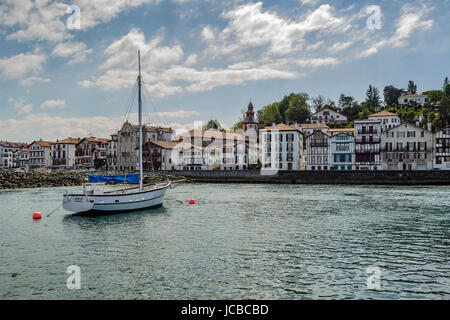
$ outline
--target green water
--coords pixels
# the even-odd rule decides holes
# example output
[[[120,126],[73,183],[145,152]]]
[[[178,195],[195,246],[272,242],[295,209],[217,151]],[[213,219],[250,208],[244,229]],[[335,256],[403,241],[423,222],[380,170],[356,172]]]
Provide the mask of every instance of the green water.
[[[168,191],[163,208],[135,213],[95,217],[72,216],[62,209],[38,222],[31,219],[33,211],[50,212],[60,204],[64,188],[11,191],[0,191],[0,299],[297,299],[450,299],[450,293],[450,187],[324,186],[262,185],[200,185],[183,185]],[[81,290],[69,290],[65,284],[69,275],[65,272],[69,265],[78,265],[81,271]],[[380,288],[371,290],[367,288],[367,266],[380,269]],[[197,200],[195,207],[188,204],[190,197]]]

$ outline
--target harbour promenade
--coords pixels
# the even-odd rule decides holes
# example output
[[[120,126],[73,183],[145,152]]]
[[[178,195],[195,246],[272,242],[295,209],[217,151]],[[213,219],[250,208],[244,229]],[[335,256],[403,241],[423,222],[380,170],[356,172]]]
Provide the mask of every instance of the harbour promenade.
[[[292,171],[266,172],[262,173],[258,170],[250,170],[246,171],[157,171],[144,173],[145,178],[144,182],[148,184],[169,180],[174,181],[182,179],[189,183],[235,183],[258,184],[304,184],[345,185],[450,185],[450,171]],[[64,171],[54,172],[32,172],[22,173],[16,172],[0,173],[0,189],[47,188],[52,187],[79,186],[86,182],[90,172]]]
[[[341,184],[350,185],[450,185],[450,171],[286,171],[272,172],[268,171],[264,173],[260,171],[160,171],[159,174],[168,175],[181,176],[199,183],[255,183],[278,184],[332,184],[337,185]]]

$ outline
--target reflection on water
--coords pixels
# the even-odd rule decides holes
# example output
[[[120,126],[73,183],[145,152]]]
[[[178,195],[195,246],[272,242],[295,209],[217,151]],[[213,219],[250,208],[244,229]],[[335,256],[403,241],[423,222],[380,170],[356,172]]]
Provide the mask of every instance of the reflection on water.
[[[61,209],[46,219],[45,215],[61,203],[62,188],[0,192],[0,213],[2,217],[0,228],[0,299],[79,299],[190,299],[308,299],[312,298],[345,299],[450,298],[450,263],[448,253],[450,237],[450,192],[448,187],[316,186],[242,185],[183,185],[167,192],[164,207],[132,213],[96,216],[71,215]],[[66,268],[75,264],[81,268],[81,290],[68,291]],[[381,269],[381,290],[367,290],[367,266]],[[44,219],[38,222],[31,221],[33,211],[42,211]],[[198,201],[194,206],[187,204],[191,197]]]

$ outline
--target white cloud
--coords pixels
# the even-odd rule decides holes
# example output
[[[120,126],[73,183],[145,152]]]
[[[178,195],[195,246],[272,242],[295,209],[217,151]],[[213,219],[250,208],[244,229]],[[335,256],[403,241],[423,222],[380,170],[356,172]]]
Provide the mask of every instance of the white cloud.
[[[7,58],[0,59],[0,72],[3,78],[7,80],[24,78],[27,74],[32,73],[36,73],[42,70],[42,65],[47,58],[47,56],[36,51],[33,53],[23,53]]]
[[[86,49],[86,44],[82,42],[65,42],[57,44],[53,50],[51,56],[54,57],[64,57],[62,58],[72,57],[68,64],[73,64],[85,61],[87,56],[92,53],[93,49]]]
[[[113,42],[105,51],[105,55],[109,58],[101,65],[101,69],[107,69],[113,67],[127,67],[129,68],[137,66],[137,51],[140,50],[142,59],[142,66],[148,69],[159,68],[171,63],[177,62],[183,57],[184,53],[180,45],[176,45],[171,47],[160,45],[163,39],[160,35],[147,42],[146,41],[144,33],[139,29],[133,28],[129,33],[118,40]]]
[[[41,0],[37,1],[29,0],[3,0],[0,6],[0,25],[11,27],[18,27],[18,29],[7,36],[8,40],[26,41],[33,40],[55,41],[57,42],[67,40],[73,38],[73,35],[67,31],[66,21],[70,15],[65,12],[69,6],[65,1],[57,1]],[[135,8],[147,3],[159,3],[160,0],[76,0],[72,4],[79,5],[81,12],[81,29],[86,30],[95,26],[101,23],[105,23],[118,16],[120,12],[131,8]]]
[[[32,112],[33,108],[33,104],[27,104],[23,98],[21,98],[15,103],[14,104],[14,109],[18,111],[16,112],[20,115],[28,114]],[[8,101],[10,103],[12,103],[15,99],[11,97]]]
[[[89,136],[91,132],[98,137],[108,137],[113,133],[117,133],[123,120],[122,117],[108,117],[104,116],[84,117],[63,117],[55,116],[44,113],[38,114],[29,114],[21,119],[14,119],[0,120],[0,136],[4,139],[9,140],[30,142],[37,139],[52,140],[61,139],[69,136],[74,137],[84,137]],[[180,111],[157,113],[164,122],[158,124],[171,127],[176,130],[183,128],[190,127],[190,121],[181,121],[186,119],[200,115],[197,111],[183,110],[178,110]],[[137,115],[134,114],[129,117],[133,123],[137,123]]]
[[[435,8],[428,8],[424,5],[420,7],[409,4],[404,4],[401,9],[401,14],[396,24],[396,32],[390,37],[382,39],[378,39],[374,44],[358,53],[357,57],[363,58],[378,53],[379,49],[387,46],[398,47],[403,47],[407,45],[409,39],[413,34],[415,32],[428,30],[432,28],[434,21],[434,19],[424,20],[428,13],[432,11]]]
[[[33,85],[33,84],[38,82],[47,83],[51,82],[51,80],[50,78],[36,77],[30,77],[20,80],[20,84],[23,86],[29,86]]]
[[[45,110],[46,109],[62,108],[66,107],[66,103],[65,99],[62,99],[58,100],[48,100],[41,104],[41,108]]]

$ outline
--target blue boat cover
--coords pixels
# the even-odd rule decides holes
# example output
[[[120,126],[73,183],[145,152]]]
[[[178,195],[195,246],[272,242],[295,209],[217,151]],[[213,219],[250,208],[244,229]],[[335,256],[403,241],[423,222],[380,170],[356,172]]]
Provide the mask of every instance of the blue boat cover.
[[[111,176],[103,175],[89,175],[89,182],[94,183],[102,182],[119,183],[128,183],[135,184],[139,183],[139,174],[129,174],[127,175],[115,175]]]

